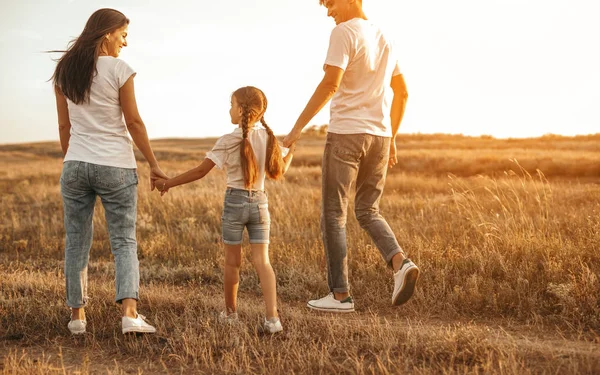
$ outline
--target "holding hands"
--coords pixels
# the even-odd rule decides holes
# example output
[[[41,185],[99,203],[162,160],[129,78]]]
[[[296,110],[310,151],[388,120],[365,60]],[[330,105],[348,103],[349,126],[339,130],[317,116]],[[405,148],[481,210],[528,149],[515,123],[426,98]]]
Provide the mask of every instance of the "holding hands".
[[[169,189],[166,185],[168,180],[169,179],[159,178],[154,181],[154,182],[156,189],[161,192],[161,196],[162,196],[168,192]]]
[[[159,179],[169,179],[169,177],[163,172],[162,171],[158,165],[151,167],[150,176],[151,191],[153,191],[156,187],[156,181]]]

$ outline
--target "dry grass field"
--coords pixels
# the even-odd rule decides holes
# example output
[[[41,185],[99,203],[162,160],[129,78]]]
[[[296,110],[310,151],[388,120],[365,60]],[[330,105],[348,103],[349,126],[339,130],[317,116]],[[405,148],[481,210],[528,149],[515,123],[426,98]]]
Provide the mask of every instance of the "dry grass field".
[[[348,222],[350,280],[358,312],[343,316],[310,312],[305,306],[307,300],[326,293],[324,258],[319,228],[320,196],[320,162],[324,138],[304,136],[284,182],[267,182],[272,220],[270,253],[277,278],[280,310],[285,332],[271,337],[260,330],[264,302],[249,257],[244,257],[239,296],[240,326],[221,326],[215,317],[223,307],[222,286],[223,251],[220,236],[220,220],[225,182],[225,173],[216,169],[201,181],[171,190],[164,198],[149,190],[148,168],[140,161],[138,236],[141,273],[141,300],[138,308],[159,331],[156,336],[124,337],[120,332],[120,313],[114,299],[114,268],[101,204],[96,205],[94,238],[89,269],[90,301],[87,310],[88,334],[73,339],[66,328],[70,316],[64,301],[63,253],[64,233],[59,183],[62,161],[58,142],[0,146],[0,374],[188,374],[193,373],[404,374],[600,374],[600,135],[583,137],[548,136],[536,139],[504,140],[445,135],[408,135],[398,138],[400,164],[390,171],[381,209],[407,253],[423,271],[413,300],[401,307],[389,306],[394,280],[351,212]],[[174,175],[198,164],[215,140],[155,140],[152,144],[166,174]]]

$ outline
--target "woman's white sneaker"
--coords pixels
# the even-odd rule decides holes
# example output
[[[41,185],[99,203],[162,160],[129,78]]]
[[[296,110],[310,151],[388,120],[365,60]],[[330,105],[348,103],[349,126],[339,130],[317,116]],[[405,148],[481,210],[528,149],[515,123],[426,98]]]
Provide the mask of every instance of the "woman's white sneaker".
[[[71,320],[68,324],[68,328],[71,333],[71,334],[76,335],[84,334],[86,332],[86,328],[87,324],[86,320]]]
[[[392,297],[392,304],[397,306],[405,303],[412,297],[419,274],[419,269],[411,260],[407,258],[403,262],[398,272],[394,273],[394,291]]]
[[[314,310],[330,312],[337,312],[341,313],[354,311],[354,304],[352,298],[350,296],[341,301],[336,300],[333,293],[329,293],[328,295],[322,298],[315,300],[310,300],[306,306]]]
[[[264,324],[264,330],[272,334],[279,332],[281,332],[283,329],[279,318],[275,317],[271,318],[267,320],[265,317]]]
[[[122,317],[122,334],[129,333],[155,333],[156,331],[155,327],[151,326],[145,320],[145,316],[138,314],[136,318],[125,317],[127,316]]]

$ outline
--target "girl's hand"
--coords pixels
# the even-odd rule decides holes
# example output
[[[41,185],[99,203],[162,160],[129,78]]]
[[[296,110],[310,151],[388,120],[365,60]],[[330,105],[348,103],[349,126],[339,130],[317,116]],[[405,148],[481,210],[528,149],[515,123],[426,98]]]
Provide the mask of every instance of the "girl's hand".
[[[156,186],[156,181],[159,179],[163,179],[165,180],[170,178],[157,166],[154,167],[151,167],[150,176],[151,188],[151,192]]]
[[[158,191],[159,190],[161,192],[161,196],[169,190],[166,188],[166,184],[167,180],[163,178],[158,178],[154,180],[154,184]]]

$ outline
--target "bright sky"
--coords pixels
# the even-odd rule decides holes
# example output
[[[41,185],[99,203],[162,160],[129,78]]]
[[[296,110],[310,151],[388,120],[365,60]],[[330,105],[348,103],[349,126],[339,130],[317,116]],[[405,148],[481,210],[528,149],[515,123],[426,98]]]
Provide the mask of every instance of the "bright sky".
[[[128,44],[119,56],[136,70],[136,94],[139,108],[151,138],[219,136],[232,130],[228,115],[230,93],[241,86],[254,85],[264,90],[269,100],[266,118],[277,134],[287,134],[322,77],[322,67],[333,22],[316,0],[172,0],[166,1],[146,0],[93,1],[73,0],[1,0],[0,8],[0,144],[58,139],[55,104],[51,85],[47,80],[51,77],[55,64],[44,50],[65,49],[69,40],[80,34],[88,17],[98,8],[113,7],[130,17]],[[400,50],[400,63],[409,90],[409,100],[400,133],[456,133],[502,137],[538,136],[548,133],[570,135],[600,132],[600,21],[600,3],[596,0],[364,0],[365,14],[385,29]],[[311,124],[327,124],[330,112],[326,106]]]

